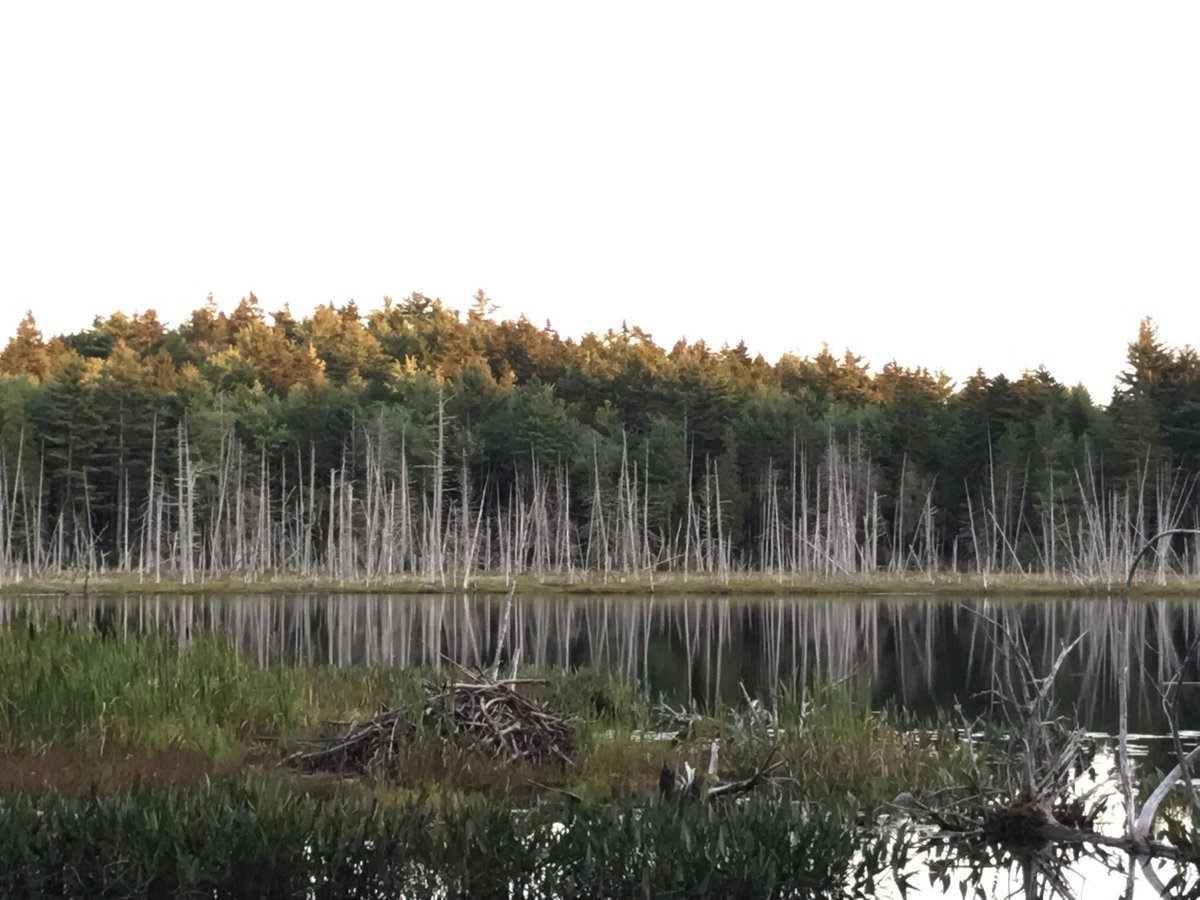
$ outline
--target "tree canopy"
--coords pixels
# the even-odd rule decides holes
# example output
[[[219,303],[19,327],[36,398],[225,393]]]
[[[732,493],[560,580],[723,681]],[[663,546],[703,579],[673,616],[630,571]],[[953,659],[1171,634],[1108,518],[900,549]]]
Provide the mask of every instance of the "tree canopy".
[[[428,542],[455,540],[495,553],[528,523],[503,520],[534,498],[560,522],[536,525],[556,535],[558,558],[590,566],[615,564],[616,546],[653,565],[726,563],[754,568],[802,556],[838,527],[852,531],[854,552],[838,566],[955,564],[958,559],[1044,569],[1059,552],[1079,553],[1079,523],[1107,503],[1102,495],[1154,472],[1170,498],[1139,496],[1127,512],[1132,522],[1192,515],[1192,486],[1200,463],[1200,362],[1191,346],[1169,347],[1144,319],[1106,407],[1040,368],[1012,380],[979,372],[955,386],[944,373],[887,362],[875,370],[850,350],[768,361],[741,343],[716,348],[682,340],[667,350],[634,323],[574,340],[522,317],[504,320],[482,290],[463,314],[419,293],[364,313],[351,301],[296,318],[287,307],[267,314],[252,293],[227,314],[209,300],[176,327],[166,328],[154,312],[97,316],[89,330],[45,339],[30,312],[0,354],[0,551],[9,564],[128,567],[150,554],[151,540],[187,541],[187,551],[154,549],[159,559],[189,551],[205,565],[235,568],[246,560],[251,518],[280,534],[254,537],[264,548],[300,547],[321,560],[335,554],[338,529],[383,529],[387,515],[406,517],[408,532]],[[304,535],[286,539],[288,509],[302,512]]]

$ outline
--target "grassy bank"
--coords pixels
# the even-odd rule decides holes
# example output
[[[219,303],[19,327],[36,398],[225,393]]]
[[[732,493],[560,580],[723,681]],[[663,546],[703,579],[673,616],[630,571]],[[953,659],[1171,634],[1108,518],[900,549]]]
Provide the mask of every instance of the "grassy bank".
[[[994,596],[1017,597],[1084,597],[1120,595],[1124,583],[1084,582],[1033,575],[982,576],[969,574],[924,576],[915,573],[909,576],[881,575],[827,579],[741,575],[724,578],[676,575],[604,578],[598,575],[583,575],[573,578],[522,576],[515,581],[516,593],[523,596],[569,595],[605,595],[814,597],[888,595],[964,597]],[[232,578],[192,582],[139,580],[135,575],[109,574],[75,578],[9,580],[0,584],[0,595],[224,594],[314,592],[369,594],[506,593],[513,585],[500,576],[472,578],[465,590],[461,584],[406,577],[367,581],[304,579],[281,575],[254,579]],[[1194,596],[1200,593],[1200,580],[1170,575],[1163,584],[1135,582],[1131,595],[1141,599]]]
[[[423,680],[463,676],[459,672],[249,665],[229,642],[205,634],[182,646],[156,635],[115,640],[90,627],[61,623],[39,627],[20,621],[0,633],[0,883],[1,896],[242,895],[250,884],[261,896],[510,896],[779,896],[842,896],[885,865],[884,839],[866,834],[857,824],[906,789],[935,788],[964,769],[963,751],[951,733],[913,736],[894,717],[870,711],[832,690],[778,698],[770,711],[753,704],[703,715],[688,710],[674,739],[652,732],[681,724],[636,688],[595,672],[557,670],[520,689],[573,720],[574,751],[570,762],[533,763],[488,757],[472,746],[422,723]],[[382,707],[401,708],[415,726],[387,768],[355,779],[305,774],[279,764],[297,740],[341,733],[337,720],[370,718]],[[706,767],[714,738],[720,740],[720,762],[708,781],[740,779],[772,759],[780,761],[779,780],[743,794],[741,802],[660,795],[661,772]]]
[[[646,734],[681,726],[635,687],[596,672],[555,670],[522,690],[551,709],[571,717],[575,749],[570,765],[493,759],[423,723],[424,679],[445,680],[456,673],[392,669],[250,665],[227,641],[203,635],[182,647],[163,637],[142,635],[115,641],[87,626],[18,624],[0,632],[0,787],[124,785],[137,780],[139,759],[155,781],[228,773],[251,767],[272,769],[299,740],[335,735],[345,726],[332,723],[371,718],[382,708],[400,708],[416,728],[373,791],[392,798],[435,793],[442,796],[557,795],[603,800],[627,794],[655,794],[662,766],[706,768],[711,738],[721,738],[718,779],[733,779],[754,771],[768,753],[783,761],[790,778],[777,788],[786,797],[872,808],[917,785],[934,785],[961,754],[953,738],[917,746],[891,717],[868,710],[836,692],[817,692],[804,699],[780,697],[771,712],[756,706],[689,715],[684,740],[647,739]]]

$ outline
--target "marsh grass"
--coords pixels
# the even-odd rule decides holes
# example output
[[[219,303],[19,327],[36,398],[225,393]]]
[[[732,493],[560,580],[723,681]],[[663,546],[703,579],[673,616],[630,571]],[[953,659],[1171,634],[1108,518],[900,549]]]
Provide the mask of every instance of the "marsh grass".
[[[872,840],[835,815],[768,797],[719,810],[704,805],[635,805],[629,797],[602,804],[546,804],[516,814],[510,802],[451,801],[382,803],[351,788],[320,798],[296,793],[277,781],[253,778],[231,782],[205,782],[188,788],[140,786],[118,796],[21,793],[0,798],[0,893],[4,896],[288,896],[738,896],[845,896],[855,853]]]
[[[100,750],[186,748],[217,759],[262,739],[273,741],[337,730],[337,722],[373,716],[383,707],[401,707],[417,722],[424,697],[423,681],[456,677],[456,672],[376,667],[337,668],[329,666],[253,665],[226,639],[202,632],[183,645],[160,635],[131,635],[117,641],[90,626],[57,621],[42,625],[20,621],[0,631],[0,753],[27,754],[79,746]],[[607,675],[589,671],[559,672],[528,688],[529,693],[591,727],[636,728],[647,722],[648,706],[636,688]]]
[[[837,689],[779,696],[769,710],[756,703],[697,716],[692,735],[675,742],[646,738],[662,725],[660,704],[609,674],[557,670],[527,690],[575,722],[577,751],[571,762],[535,764],[490,758],[420,722],[424,678],[446,679],[456,672],[250,665],[227,640],[201,634],[183,645],[153,634],[113,640],[88,625],[20,623],[0,632],[0,896],[244,895],[283,896],[847,896],[852,873],[881,858],[882,839],[859,827],[866,816],[904,790],[941,784],[961,753],[949,732],[915,744],[893,717],[872,712]],[[387,770],[359,780],[303,775],[278,766],[289,741],[336,731],[335,721],[373,716],[382,706],[403,707],[417,724]],[[786,761],[787,778],[731,802],[660,797],[657,780],[663,765],[705,767],[713,738],[722,741],[718,780],[745,776],[769,749]]]
[[[415,699],[420,686],[412,674],[395,670],[341,670],[330,668],[254,667],[226,641],[203,633],[182,647],[164,638],[148,635],[113,641],[91,628],[57,623],[42,626],[22,623],[0,631],[0,752],[33,753],[76,745],[154,750],[181,746],[218,758],[260,735],[276,736],[311,727],[326,718],[358,714],[407,697]]]
[[[973,769],[971,756],[954,729],[944,722],[933,728],[921,728],[894,710],[881,713],[847,701],[828,691],[814,701],[802,738],[795,743],[792,759],[796,793],[822,803],[836,803],[850,797],[862,810],[875,811],[906,791],[940,787]]]
[[[782,693],[769,710],[757,703],[696,716],[691,736],[672,742],[645,738],[663,727],[660,706],[639,689],[608,674],[589,671],[543,671],[544,683],[522,688],[554,710],[572,716],[576,749],[572,762],[535,764],[492,758],[422,722],[423,680],[456,678],[456,671],[251,665],[227,640],[202,633],[182,646],[162,636],[137,635],[117,641],[86,625],[56,623],[38,627],[23,621],[0,632],[0,788],[121,789],[136,781],[140,765],[148,783],[191,782],[204,777],[224,777],[248,767],[273,768],[300,740],[335,736],[348,720],[370,718],[386,707],[401,707],[416,727],[384,771],[372,773],[381,798],[420,796],[521,798],[576,796],[590,803],[626,796],[655,797],[661,767],[707,769],[712,738],[721,739],[717,779],[733,780],[753,772],[769,752],[785,762],[787,777],[768,792],[854,810],[873,810],[905,790],[941,784],[947,773],[961,770],[964,752],[951,731],[915,744],[895,715],[876,713],[839,690],[814,690],[801,697]],[[295,791],[307,791],[306,782],[292,781]]]
[[[772,576],[759,573],[732,573],[728,578],[693,574],[686,578],[676,573],[635,574],[605,578],[602,573],[578,570],[572,578],[526,575],[511,578],[483,575],[470,579],[462,594],[506,594],[511,585],[519,597],[552,595],[689,597],[734,596],[742,599],[783,597],[878,596],[1004,597],[1010,599],[1030,598],[1101,597],[1122,593],[1122,582],[1112,579],[1053,576],[1042,573],[909,573],[883,572],[817,577],[809,575]],[[113,596],[132,595],[189,595],[230,596],[309,592],[341,594],[444,594],[447,585],[418,576],[402,575],[368,580],[303,578],[284,574],[251,578],[212,578],[197,582],[141,580],[133,576],[112,573],[73,577],[13,579],[0,584],[0,596],[75,595]],[[1161,580],[1134,583],[1130,595],[1145,600],[1194,595],[1199,583],[1195,574],[1165,574]]]

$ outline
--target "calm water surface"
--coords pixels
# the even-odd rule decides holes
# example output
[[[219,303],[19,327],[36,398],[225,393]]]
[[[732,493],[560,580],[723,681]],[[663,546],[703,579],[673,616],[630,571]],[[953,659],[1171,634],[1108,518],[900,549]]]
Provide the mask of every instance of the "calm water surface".
[[[1134,654],[1130,721],[1141,768],[1173,764],[1159,686],[1174,677],[1182,680],[1177,718],[1190,744],[1200,737],[1200,599],[1135,603],[1128,618],[1121,604],[1106,598],[1023,601],[980,599],[966,601],[911,597],[765,599],[541,596],[515,599],[505,634],[505,660],[518,648],[522,665],[596,667],[635,681],[671,702],[707,706],[739,700],[742,689],[768,702],[775,693],[833,681],[877,707],[894,706],[928,722],[961,706],[968,715],[985,714],[1010,635],[1024,634],[1038,671],[1045,674],[1064,646],[1078,641],[1059,674],[1056,689],[1065,712],[1099,735],[1113,734],[1117,722],[1116,667],[1122,629],[1129,623]],[[465,665],[487,665],[493,659],[506,603],[503,596],[426,595],[344,595],[300,593],[229,597],[136,595],[98,598],[37,597],[0,599],[0,626],[19,615],[91,621],[110,634],[165,633],[184,641],[201,629],[226,633],[254,662],[440,667],[450,659]],[[1156,895],[1139,872],[1130,881],[1089,857],[1059,873],[1075,896],[1114,897]],[[982,896],[1050,896],[1022,864],[990,868]],[[942,890],[919,875],[909,896],[941,896]],[[959,896],[958,878],[949,893]]]
[[[905,597],[846,599],[767,599],[541,596],[514,600],[503,657],[520,647],[522,665],[592,667],[612,671],[675,703],[694,701],[701,706],[738,701],[743,686],[752,696],[769,699],[776,690],[799,690],[816,682],[839,682],[877,706],[893,705],[928,720],[960,703],[968,713],[985,712],[1007,633],[1023,632],[1042,673],[1065,645],[1078,640],[1056,683],[1064,708],[1093,731],[1112,732],[1116,723],[1116,652],[1124,620],[1120,604],[1106,599],[1015,601],[984,599],[969,601]],[[185,639],[200,628],[229,634],[254,662],[441,667],[447,657],[468,666],[492,662],[504,607],[503,596],[424,595],[336,595],[328,593],[251,595],[232,597],[135,595],[87,599],[52,597],[0,599],[0,624],[19,614],[89,619],[114,633],[163,632]],[[1165,721],[1157,685],[1182,673],[1180,720],[1183,729],[1200,727],[1200,664],[1191,648],[1200,636],[1200,601],[1171,601],[1135,603],[1131,621],[1135,658],[1131,729],[1148,735],[1163,733]]]

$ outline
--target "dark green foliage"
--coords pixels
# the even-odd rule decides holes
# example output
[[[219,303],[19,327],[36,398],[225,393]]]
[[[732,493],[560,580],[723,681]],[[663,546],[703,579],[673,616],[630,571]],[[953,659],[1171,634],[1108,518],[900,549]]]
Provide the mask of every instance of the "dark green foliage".
[[[783,567],[782,559],[824,560],[831,512],[859,550],[855,563],[899,567],[969,561],[982,567],[1054,572],[1056,556],[1078,554],[1084,503],[1103,506],[1110,490],[1132,492],[1121,509],[1132,532],[1159,521],[1192,524],[1192,481],[1200,471],[1200,363],[1191,347],[1170,348],[1143,322],[1108,408],[1097,407],[1082,388],[1067,388],[1042,367],[1015,380],[977,373],[955,390],[944,375],[888,363],[874,373],[853,353],[782,358],[773,366],[740,345],[715,349],[681,341],[667,353],[634,324],[574,341],[526,320],[494,321],[482,291],[466,316],[420,294],[363,315],[354,304],[321,307],[302,321],[284,310],[268,318],[252,294],[228,315],[209,302],[177,328],[165,329],[154,315],[98,317],[90,330],[45,341],[30,316],[0,356],[0,571],[151,570],[159,577],[299,570],[365,576],[414,572],[440,578],[469,552],[473,568],[579,567],[722,569]],[[831,511],[828,448],[833,444],[857,467]],[[1146,474],[1163,479],[1171,501],[1139,491]],[[395,553],[356,551],[367,538],[381,547],[390,536]]]
[[[433,896],[626,897],[676,895],[694,897],[844,897],[855,851],[866,840],[837,818],[788,803],[756,798],[740,805],[654,803],[637,808],[628,801],[580,806],[543,805],[525,814],[504,804],[453,804],[437,809],[420,801],[390,806],[353,794],[319,800],[265,779],[233,784],[206,782],[188,789],[138,787],[116,796],[8,795],[0,799],[0,895],[9,896],[123,897],[128,896]]]

